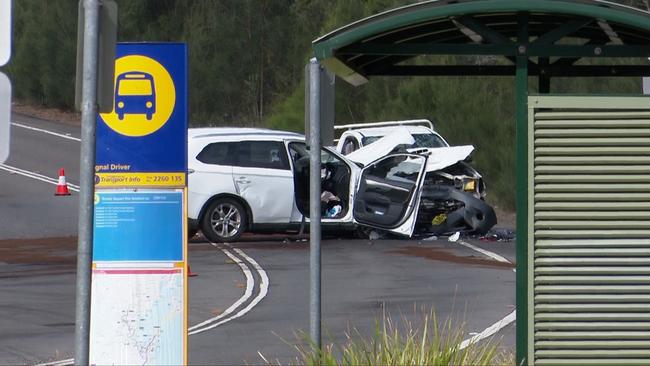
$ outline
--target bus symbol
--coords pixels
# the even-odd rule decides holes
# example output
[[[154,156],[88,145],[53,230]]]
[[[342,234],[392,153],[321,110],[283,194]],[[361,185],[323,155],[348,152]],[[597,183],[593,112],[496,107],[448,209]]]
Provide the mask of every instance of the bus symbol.
[[[145,114],[147,120],[151,120],[156,110],[156,98],[154,81],[151,74],[143,72],[126,72],[119,75],[116,80],[115,97],[115,110],[118,116],[119,120],[123,120],[125,114]]]

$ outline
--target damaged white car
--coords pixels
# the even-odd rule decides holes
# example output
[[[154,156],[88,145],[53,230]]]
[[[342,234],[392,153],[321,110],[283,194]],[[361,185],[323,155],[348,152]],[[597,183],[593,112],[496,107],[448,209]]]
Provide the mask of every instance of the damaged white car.
[[[188,217],[191,236],[200,229],[209,240],[216,242],[236,241],[245,232],[281,232],[302,230],[309,222],[309,152],[303,136],[295,133],[262,129],[240,128],[198,128],[188,130]],[[379,151],[359,150],[355,162],[328,148],[321,149],[321,184],[322,230],[354,229],[360,226],[379,229],[410,237],[415,228],[423,182],[429,159],[427,154],[402,153],[385,155],[387,151],[394,149],[401,140],[382,139],[373,147]],[[408,133],[399,135],[403,138],[413,139]]]
[[[343,131],[335,148],[349,159],[362,164],[381,153],[388,154],[395,151],[395,143],[403,151],[428,155],[426,173],[415,230],[422,234],[447,234],[459,231],[476,234],[484,234],[498,222],[493,208],[484,201],[486,193],[485,184],[481,175],[467,163],[474,147],[470,145],[450,147],[443,137],[434,131],[432,122],[426,120],[381,122],[336,126],[335,129]],[[376,146],[381,142],[383,146]]]

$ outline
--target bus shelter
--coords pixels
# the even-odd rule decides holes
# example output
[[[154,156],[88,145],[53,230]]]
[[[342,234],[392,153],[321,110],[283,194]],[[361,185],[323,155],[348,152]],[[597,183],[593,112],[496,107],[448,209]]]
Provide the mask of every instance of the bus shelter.
[[[314,61],[350,84],[359,86],[376,77],[391,76],[513,76],[516,87],[516,109],[517,311],[517,364],[648,363],[650,355],[650,164],[650,100],[640,97],[595,97],[547,96],[553,77],[597,77],[650,76],[650,13],[611,2],[595,0],[439,0],[419,3],[395,9],[354,22],[313,41]],[[433,55],[499,55],[499,61],[489,65],[460,64],[438,65]],[[538,78],[538,96],[528,96],[530,76]],[[580,60],[597,57],[598,62],[585,64]],[[312,109],[312,128],[318,118]],[[312,74],[312,86],[319,78]]]

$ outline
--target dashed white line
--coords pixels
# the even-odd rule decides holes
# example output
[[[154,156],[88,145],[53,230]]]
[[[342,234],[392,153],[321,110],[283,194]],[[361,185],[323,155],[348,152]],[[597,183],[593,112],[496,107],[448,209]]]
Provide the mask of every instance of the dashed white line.
[[[65,134],[56,133],[51,131],[22,124],[14,122],[11,122],[12,125],[18,127],[26,129],[43,133],[52,135],[66,139],[72,140],[75,141],[81,141],[81,139]]]

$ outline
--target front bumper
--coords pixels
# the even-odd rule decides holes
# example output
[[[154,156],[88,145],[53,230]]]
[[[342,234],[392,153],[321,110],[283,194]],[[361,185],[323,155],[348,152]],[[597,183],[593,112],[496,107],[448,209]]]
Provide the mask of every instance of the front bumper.
[[[451,186],[437,185],[424,186],[422,194],[416,225],[416,233],[423,234],[443,235],[459,231],[474,234],[484,234],[497,223],[496,213],[493,208],[481,199],[477,198],[471,193],[461,191]]]

